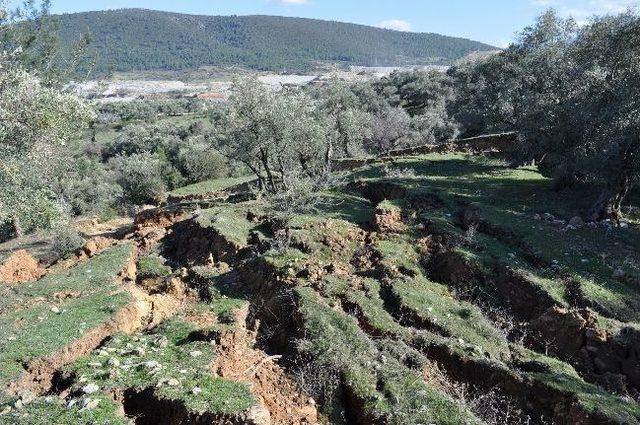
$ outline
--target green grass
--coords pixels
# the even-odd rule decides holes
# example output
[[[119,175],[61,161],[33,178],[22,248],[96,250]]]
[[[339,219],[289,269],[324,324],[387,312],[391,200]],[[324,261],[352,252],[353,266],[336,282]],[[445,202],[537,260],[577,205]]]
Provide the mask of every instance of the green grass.
[[[382,356],[375,344],[364,334],[353,317],[342,314],[331,307],[309,287],[296,290],[299,298],[299,308],[302,315],[306,338],[299,347],[305,352],[309,354],[323,367],[333,370],[340,370],[344,375],[346,384],[357,398],[362,401],[364,414],[373,419],[385,418],[385,423],[395,424],[408,423],[464,424],[479,423],[476,418],[444,394],[426,385],[422,379],[419,371],[411,371],[392,357]]]
[[[165,265],[163,260],[156,256],[150,255],[142,257],[138,261],[138,270],[137,268],[138,277],[143,278],[163,278],[171,276],[172,272],[171,267]]]
[[[427,322],[432,324],[445,331],[446,335],[474,355],[481,356],[490,355],[491,358],[499,360],[506,357],[508,350],[507,341],[473,304],[457,300],[451,295],[445,287],[423,278],[418,278],[410,281],[399,279],[392,282],[392,289],[404,307],[413,312]]]
[[[79,379],[75,386],[79,388],[89,383],[97,384],[103,392],[115,389],[136,388],[140,389],[155,388],[155,394],[159,397],[182,401],[189,410],[195,412],[209,412],[215,414],[231,414],[243,412],[253,406],[255,402],[247,385],[215,377],[209,367],[215,356],[215,348],[206,341],[193,341],[189,336],[196,330],[195,326],[180,319],[169,319],[150,334],[140,334],[132,336],[119,335],[95,353],[79,361],[68,369]],[[169,379],[177,379],[179,384],[175,386],[166,384]],[[151,369],[148,362],[157,362],[160,366]],[[194,393],[193,388],[199,388],[202,392]]]
[[[48,400],[44,399],[39,399],[27,405],[23,410],[17,411],[15,410],[5,416],[0,416],[0,423],[4,423],[16,425],[67,425],[71,424],[78,425],[130,425],[129,419],[123,416],[118,413],[118,406],[109,395],[99,394],[93,395],[88,400],[99,400],[97,406],[92,409],[83,409],[80,402],[77,406],[67,407],[60,398],[52,397]]]
[[[256,202],[252,201],[236,204],[226,204],[202,211],[197,220],[198,224],[205,228],[213,228],[223,237],[229,242],[234,244],[240,248],[245,247],[251,231],[256,230],[259,226],[255,223],[251,222],[246,218],[249,211],[260,212],[260,205]]]
[[[598,412],[612,419],[615,423],[634,424],[640,423],[640,405],[608,393],[598,386],[587,383],[579,377],[578,373],[567,363],[524,349],[516,349],[517,354],[520,358],[546,365],[550,370],[545,373],[536,372],[526,374],[550,387],[565,392],[575,394],[578,401],[588,414]]]
[[[407,329],[398,324],[385,308],[384,302],[380,296],[380,282],[374,279],[366,279],[362,281],[363,291],[353,289],[345,285],[342,295],[347,302],[356,306],[358,314],[362,315],[362,320],[366,322],[366,326],[372,327],[374,333],[392,336],[402,336],[407,334]]]
[[[580,285],[585,297],[602,306],[620,319],[640,320],[640,297],[637,291],[613,278],[613,271],[619,267],[631,274],[640,275],[640,230],[636,227],[608,229],[582,229],[563,232],[561,226],[533,219],[534,215],[548,212],[567,220],[587,209],[592,199],[582,191],[553,192],[551,180],[544,177],[533,167],[507,168],[499,162],[485,158],[456,154],[435,154],[397,160],[396,167],[411,169],[416,173],[416,178],[392,180],[410,189],[408,193],[416,195],[431,193],[438,195],[445,203],[441,210],[426,212],[427,216],[453,228],[452,222],[458,209],[457,202],[463,200],[479,207],[484,218],[491,222],[511,229],[548,262],[556,261],[561,272],[570,274]],[[476,235],[477,242],[484,247],[479,257],[483,262],[499,260],[540,276],[539,282],[555,299],[562,300],[562,283],[553,280],[554,275],[530,268],[516,249],[484,235]],[[351,179],[376,180],[385,179],[382,165],[373,165],[354,171]]]
[[[29,360],[56,352],[69,343],[81,337],[83,333],[105,322],[117,311],[131,301],[131,297],[125,292],[114,292],[117,288],[115,283],[117,275],[123,268],[132,253],[132,245],[122,245],[111,249],[69,270],[48,275],[40,281],[25,287],[21,287],[9,308],[10,312],[0,316],[0,384],[4,385],[18,377],[23,370],[22,364]],[[65,300],[49,299],[53,294],[66,291],[79,292],[79,296]],[[51,312],[52,306],[58,307],[60,313]]]

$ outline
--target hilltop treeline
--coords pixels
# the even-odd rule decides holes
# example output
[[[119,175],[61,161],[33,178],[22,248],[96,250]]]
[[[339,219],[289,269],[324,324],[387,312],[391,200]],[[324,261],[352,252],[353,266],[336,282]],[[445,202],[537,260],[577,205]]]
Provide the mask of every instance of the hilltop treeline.
[[[448,64],[471,52],[489,50],[493,47],[475,41],[433,34],[423,34],[393,31],[359,25],[309,19],[263,16],[199,16],[135,9],[72,14],[59,16],[61,39],[68,45],[86,32],[91,32],[96,69],[100,71],[181,70],[205,65],[246,67],[254,69],[280,71],[301,71],[310,69],[320,61],[325,62],[376,66],[410,64]]]

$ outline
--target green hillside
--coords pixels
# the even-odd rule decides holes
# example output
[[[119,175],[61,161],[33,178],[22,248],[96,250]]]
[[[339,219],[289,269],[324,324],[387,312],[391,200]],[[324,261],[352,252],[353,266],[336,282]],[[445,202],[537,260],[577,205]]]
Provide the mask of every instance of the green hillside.
[[[359,25],[308,19],[265,16],[197,16],[138,9],[119,10],[60,15],[61,37],[69,44],[88,31],[93,34],[95,51],[99,70],[113,69],[117,71],[176,70],[209,65],[229,66],[236,65],[256,69],[280,71],[291,71],[308,69],[318,62],[334,62],[357,65],[380,66],[411,64],[447,64],[473,51],[494,49],[492,46],[473,41],[434,34],[400,32]]]

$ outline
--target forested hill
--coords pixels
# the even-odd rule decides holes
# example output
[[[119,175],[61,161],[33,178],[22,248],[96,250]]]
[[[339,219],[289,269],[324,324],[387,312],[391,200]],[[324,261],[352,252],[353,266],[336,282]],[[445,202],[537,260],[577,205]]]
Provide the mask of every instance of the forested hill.
[[[299,71],[308,69],[318,62],[335,62],[354,65],[383,66],[413,64],[447,64],[473,51],[495,49],[491,46],[470,40],[427,33],[408,33],[352,24],[309,19],[266,16],[200,16],[136,9],[117,10],[61,15],[61,37],[69,44],[88,31],[93,34],[93,47],[99,70],[111,69],[118,71],[147,70],[174,70],[192,68],[204,65],[236,65],[256,69],[280,71]]]

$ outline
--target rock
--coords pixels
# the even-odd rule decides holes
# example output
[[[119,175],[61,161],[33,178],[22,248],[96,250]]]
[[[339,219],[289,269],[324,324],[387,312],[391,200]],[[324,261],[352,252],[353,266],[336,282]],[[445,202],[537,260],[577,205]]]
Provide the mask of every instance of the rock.
[[[61,312],[61,310],[56,306],[55,306],[51,308],[50,311],[56,314],[60,314]]]
[[[146,350],[144,348],[140,347],[136,347],[134,351],[134,353],[138,356],[144,356],[146,354]]]
[[[157,338],[156,345],[160,348],[165,348],[167,347],[169,342],[167,337],[165,336],[163,336],[158,339]]]
[[[93,240],[88,240],[90,241],[87,241],[83,248],[84,252],[90,257],[94,256],[97,253],[98,249],[97,243]]]
[[[95,408],[99,405],[100,401],[99,399],[92,399],[88,398],[84,400],[83,405],[83,409],[90,410],[94,409]]]
[[[159,362],[151,360],[144,363],[144,365],[147,369],[151,370],[158,369],[160,366]]]
[[[582,218],[578,216],[575,216],[569,220],[568,224],[577,228],[579,228],[583,227],[585,223],[584,222]]]
[[[97,385],[93,383],[90,383],[82,387],[82,392],[86,394],[91,394],[95,393],[100,390],[100,387]]]
[[[96,236],[86,242],[82,249],[83,252],[89,257],[93,257],[101,251],[110,246],[114,245],[114,240],[106,237],[100,236]]]
[[[549,213],[544,213],[542,217],[545,221],[553,221],[555,220],[555,216]]]
[[[0,416],[5,415],[11,412],[12,409],[11,406],[7,406],[2,410],[0,412]]]
[[[598,224],[595,222],[589,222],[587,225],[588,227],[592,229],[596,229],[598,228]]]
[[[173,378],[172,378],[168,380],[167,383],[170,386],[176,386],[180,385],[180,383],[177,379]]]
[[[28,390],[25,390],[19,394],[19,397],[23,404],[24,405],[31,403],[36,397],[36,395],[32,392]]]
[[[198,357],[202,356],[203,353],[201,351],[195,350],[196,351],[192,351],[189,353],[191,357]]]
[[[585,335],[588,322],[577,310],[569,310],[556,306],[549,309],[542,315],[530,323],[531,328],[535,335],[541,337],[540,343],[547,343],[551,352],[563,358],[572,358],[582,347],[585,343]]]
[[[121,365],[120,360],[114,357],[109,359],[108,363],[110,366],[117,367]]]
[[[398,207],[389,207],[377,206],[375,212],[374,218],[372,224],[377,231],[384,232],[398,232],[405,228],[402,222],[401,211]]]
[[[198,387],[194,387],[192,390],[192,394],[195,395],[197,395],[201,393],[202,391],[202,389]]]
[[[543,218],[539,215],[541,214],[535,214],[533,217],[534,220],[539,221]]]

